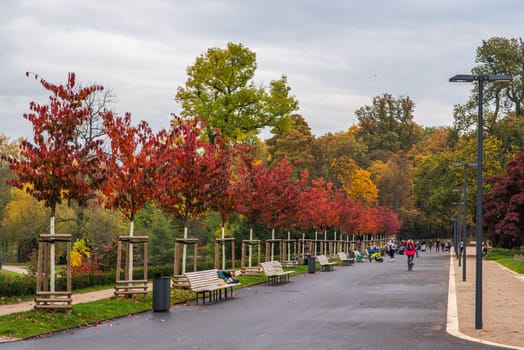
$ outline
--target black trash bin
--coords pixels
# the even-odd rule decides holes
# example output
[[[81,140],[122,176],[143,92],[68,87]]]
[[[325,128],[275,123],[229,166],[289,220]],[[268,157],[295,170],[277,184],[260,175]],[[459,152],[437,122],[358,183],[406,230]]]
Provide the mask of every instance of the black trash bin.
[[[307,257],[308,263],[308,273],[315,273],[316,271],[316,257],[311,255]]]
[[[170,278],[167,276],[163,276],[160,274],[155,274],[153,280],[153,293],[152,308],[154,312],[162,312],[169,311],[170,307]]]

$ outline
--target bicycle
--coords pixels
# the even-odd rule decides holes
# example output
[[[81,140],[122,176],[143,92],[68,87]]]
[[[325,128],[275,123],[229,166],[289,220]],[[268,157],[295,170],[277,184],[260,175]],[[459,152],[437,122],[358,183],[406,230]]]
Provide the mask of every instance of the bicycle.
[[[413,260],[414,256],[412,255],[408,255],[408,259],[407,261],[408,267],[408,271],[412,271],[413,263],[414,265]]]

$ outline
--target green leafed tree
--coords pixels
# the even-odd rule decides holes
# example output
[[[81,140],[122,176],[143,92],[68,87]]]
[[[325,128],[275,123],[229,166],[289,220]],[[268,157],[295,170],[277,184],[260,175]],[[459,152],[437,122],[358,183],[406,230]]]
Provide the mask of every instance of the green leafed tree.
[[[399,151],[407,152],[415,144],[422,138],[422,128],[413,121],[414,102],[408,97],[400,97],[396,99],[391,95],[387,93],[383,95],[374,97],[372,105],[359,108],[355,113],[359,121],[359,127],[356,133],[356,138],[365,144],[370,152],[377,151],[384,151],[390,153],[395,153]]]
[[[254,77],[257,66],[255,53],[241,44],[228,43],[226,49],[216,48],[209,48],[206,53],[199,56],[193,65],[187,68],[188,77],[184,87],[178,88],[175,100],[182,105],[182,116],[191,117],[197,115],[206,122],[209,135],[214,128],[220,129],[222,137],[230,141],[239,142],[254,140],[262,129],[268,127],[275,133],[287,130],[293,125],[289,114],[298,109],[298,102],[290,93],[291,89],[288,85],[286,76],[282,75],[279,79],[271,81],[268,87],[254,85]]]
[[[456,156],[451,152],[442,152],[434,154],[429,154],[423,157],[418,161],[416,169],[413,175],[413,180],[414,184],[413,189],[416,205],[420,210],[424,217],[425,225],[440,226],[449,227],[449,220],[454,213],[455,207],[451,204],[458,199],[452,195],[452,189],[456,187],[455,183],[459,181],[461,177],[454,178],[454,168],[450,165],[457,160]]]
[[[492,131],[498,122],[511,112],[520,117],[524,116],[523,106],[524,102],[524,44],[523,39],[495,37],[483,41],[481,46],[477,48],[476,62],[478,65],[471,70],[473,74],[484,75],[505,74],[513,77],[513,83],[484,83],[483,94],[485,113],[485,127],[488,132]],[[454,111],[455,126],[462,131],[476,124],[478,104],[478,84],[475,82],[470,98],[465,105],[456,105]]]
[[[311,130],[305,119],[301,115],[295,114],[291,116],[294,123],[294,127],[285,132],[279,133],[266,141],[272,162],[279,162],[286,159],[294,163],[294,174],[297,179],[302,170],[312,167],[313,161],[314,159],[312,151],[314,140]]]

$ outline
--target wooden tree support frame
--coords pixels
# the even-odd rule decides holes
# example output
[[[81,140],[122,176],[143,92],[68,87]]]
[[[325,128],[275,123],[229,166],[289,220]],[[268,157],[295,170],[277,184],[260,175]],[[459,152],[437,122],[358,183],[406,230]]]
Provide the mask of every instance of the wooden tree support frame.
[[[313,244],[312,240],[310,239],[309,239],[302,238],[298,240],[298,247],[299,257],[301,260],[305,260],[307,256],[312,254]]]
[[[69,311],[72,309],[72,290],[71,267],[71,234],[41,234],[39,238],[37,265],[37,279],[35,303],[34,309],[65,309]],[[51,246],[57,243],[66,243],[66,291],[50,291],[50,256]]]
[[[265,261],[277,260],[279,259],[275,259],[275,256],[279,256],[281,259],[282,251],[282,239],[267,239],[266,242],[265,257]],[[271,252],[275,246],[278,248],[278,254],[274,253],[273,259],[271,256]]]
[[[187,278],[184,274],[187,271],[181,271],[181,263],[184,258],[181,252],[183,247],[190,245],[194,246],[193,265],[193,271],[197,272],[198,246],[199,239],[195,238],[176,238],[175,241],[174,266],[174,274],[172,282],[172,286],[175,288],[182,288],[184,289],[189,288],[189,282]]]
[[[115,294],[117,296],[124,296],[141,295],[145,298],[148,292],[147,270],[148,262],[148,236],[118,236],[117,260]],[[129,279],[129,246],[132,244],[143,244],[144,255],[143,260],[143,279],[139,280]],[[125,264],[124,273],[124,280],[121,279],[121,274],[122,270],[121,266],[122,258],[122,251],[124,251]]]
[[[262,271],[261,260],[261,240],[242,240],[241,263],[241,269],[242,275],[258,275]],[[256,256],[257,262],[256,266],[249,265],[249,261],[246,265],[246,258],[249,259],[249,255],[246,252],[246,248],[257,246],[257,251]]]
[[[332,240],[328,240],[320,239],[318,240],[312,240],[313,243],[315,247],[314,251],[314,255],[325,255],[331,258],[335,258],[336,256],[336,252],[334,251],[334,247],[336,243],[336,241]]]
[[[282,259],[281,257],[282,263],[281,261],[282,266],[287,267],[293,267],[298,265],[297,239],[285,239],[283,240],[282,241]]]
[[[235,267],[235,238],[231,237],[227,237],[229,238],[217,238],[215,241],[215,269],[221,270],[220,265],[221,259],[222,246],[226,244],[227,242],[231,242],[231,259],[232,265],[231,270],[234,271]]]
[[[334,240],[329,240],[327,241],[328,249],[327,256],[332,259],[337,258],[336,249],[335,249],[338,242]]]

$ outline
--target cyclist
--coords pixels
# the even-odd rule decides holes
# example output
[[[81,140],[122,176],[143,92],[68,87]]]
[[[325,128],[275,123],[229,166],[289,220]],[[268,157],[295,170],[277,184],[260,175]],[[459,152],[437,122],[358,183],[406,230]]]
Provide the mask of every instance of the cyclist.
[[[405,255],[407,256],[408,267],[408,271],[412,271],[413,261],[413,259],[416,253],[416,247],[414,242],[412,241],[414,240],[409,239],[406,243],[405,251]]]

